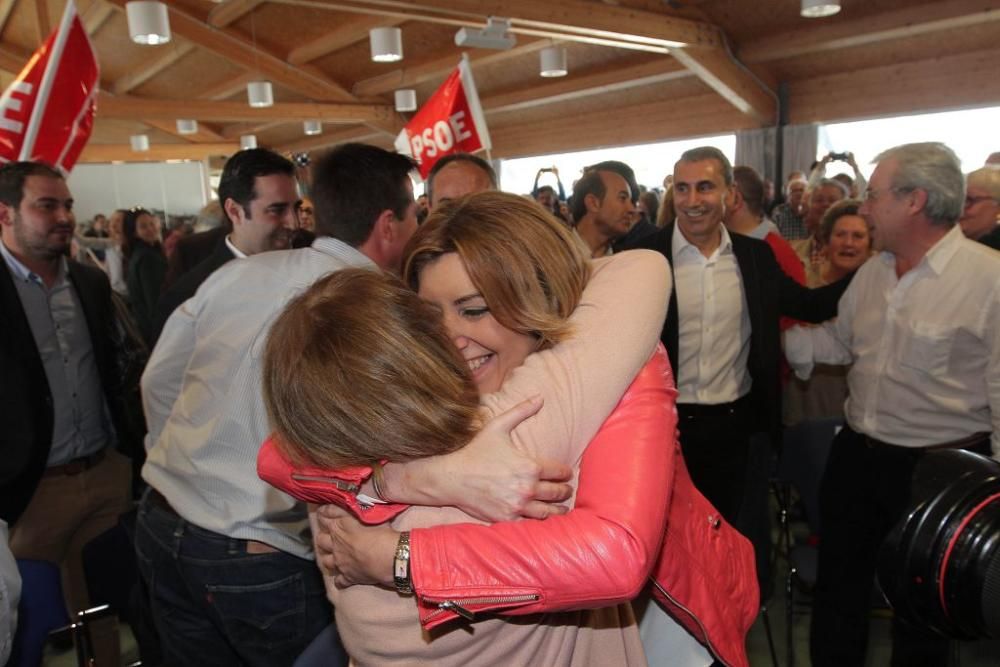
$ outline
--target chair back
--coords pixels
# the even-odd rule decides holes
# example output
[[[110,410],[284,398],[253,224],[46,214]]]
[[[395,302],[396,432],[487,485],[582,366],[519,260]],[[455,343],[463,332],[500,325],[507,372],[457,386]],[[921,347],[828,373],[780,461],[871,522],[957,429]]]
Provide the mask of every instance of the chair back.
[[[17,559],[17,565],[22,581],[22,594],[18,610],[18,626],[14,638],[9,667],[37,667],[41,664],[46,640],[51,631],[69,624],[61,583],[60,569],[51,562],[25,559]]]

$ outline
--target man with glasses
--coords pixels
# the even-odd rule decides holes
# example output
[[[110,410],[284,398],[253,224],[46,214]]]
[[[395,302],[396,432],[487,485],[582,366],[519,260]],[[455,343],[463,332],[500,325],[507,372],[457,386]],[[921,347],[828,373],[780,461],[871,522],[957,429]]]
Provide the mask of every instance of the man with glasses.
[[[879,545],[909,505],[912,471],[927,449],[967,448],[1000,457],[1000,255],[965,238],[957,224],[965,198],[965,183],[956,154],[939,142],[901,145],[880,154],[859,214],[873,224],[883,252],[862,266],[840,302],[838,320],[808,329],[794,328],[786,332],[786,352],[799,377],[808,377],[813,363],[852,364],[847,376],[849,394],[845,406],[846,425],[835,438],[819,492],[822,530],[811,629],[812,664],[816,666],[861,666],[865,660],[869,610]],[[893,620],[893,665],[947,665],[948,642]]]
[[[1000,165],[983,167],[968,174],[966,178],[966,194],[964,208],[959,224],[965,236],[1000,251],[1000,192]]]
[[[265,149],[242,150],[227,161],[219,183],[219,199],[224,213],[233,230],[217,242],[212,254],[178,279],[160,298],[153,336],[154,344],[168,318],[178,306],[192,296],[209,275],[234,258],[243,258],[266,251],[290,248],[293,235],[299,227],[299,217],[305,217],[305,206],[301,204],[297,191],[294,165],[284,157]],[[311,219],[312,207],[310,202],[308,210]]]

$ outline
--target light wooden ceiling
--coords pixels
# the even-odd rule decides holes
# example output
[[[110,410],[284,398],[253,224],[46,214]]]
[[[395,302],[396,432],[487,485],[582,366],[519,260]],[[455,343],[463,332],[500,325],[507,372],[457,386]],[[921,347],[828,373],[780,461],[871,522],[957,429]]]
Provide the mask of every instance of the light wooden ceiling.
[[[257,134],[258,144],[286,152],[310,151],[357,139],[388,147],[407,119],[392,109],[393,90],[412,86],[423,102],[457,63],[463,51],[469,55],[494,144],[493,157],[508,157],[697,136],[776,124],[780,108],[789,123],[836,121],[938,109],[1000,104],[1000,0],[842,0],[842,12],[827,19],[803,19],[798,14],[798,0],[584,0],[176,0],[168,1],[173,40],[162,46],[138,46],[129,39],[124,9],[127,0],[77,0],[77,7],[100,57],[102,86],[94,134],[81,160],[90,161],[201,158],[233,152],[241,134]],[[66,0],[0,0],[0,84],[6,86],[58,21]],[[453,43],[459,26],[482,27],[490,15],[511,18],[518,45],[508,51],[461,49]],[[373,63],[369,57],[368,30],[389,24],[402,28],[405,58],[400,63]],[[538,51],[557,42],[567,47],[570,73],[562,79],[539,78]],[[246,103],[246,82],[262,78],[274,82],[275,106],[252,110]],[[128,147],[129,134],[149,133],[151,152],[135,154]],[[201,132],[184,137],[175,130],[176,118],[198,118]],[[322,119],[325,133],[311,138],[303,135],[302,120]]]

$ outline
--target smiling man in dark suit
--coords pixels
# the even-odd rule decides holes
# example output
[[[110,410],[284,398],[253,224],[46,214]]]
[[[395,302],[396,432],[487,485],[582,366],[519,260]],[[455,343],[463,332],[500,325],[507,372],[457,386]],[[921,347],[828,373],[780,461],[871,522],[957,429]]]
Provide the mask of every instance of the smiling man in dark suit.
[[[757,432],[767,433],[773,442],[780,442],[781,410],[779,366],[780,350],[779,317],[785,315],[808,322],[819,322],[836,316],[837,302],[847,285],[846,281],[815,290],[806,289],[783,273],[767,243],[728,231],[723,224],[727,206],[733,204],[733,170],[728,158],[713,146],[687,150],[673,168],[675,222],[630,246],[653,249],[664,254],[671,263],[674,285],[661,338],[668,351],[678,390],[679,429],[684,456],[695,484],[731,524],[737,521],[744,495],[750,437]]]
[[[11,523],[10,547],[16,557],[48,561],[61,566],[67,599],[73,611],[87,608],[90,602],[79,555],[84,544],[114,525],[129,505],[131,475],[128,460],[116,451],[116,444],[125,448],[131,443],[124,422],[112,329],[115,318],[108,279],[102,271],[67,258],[75,227],[73,200],[62,174],[46,164],[34,162],[12,162],[0,166],[0,404],[2,408],[0,443],[0,518]]]
[[[298,227],[297,209],[300,199],[297,193],[294,164],[280,155],[265,149],[251,149],[241,151],[229,159],[224,167],[218,190],[224,214],[231,225],[231,231],[217,240],[213,251],[208,257],[180,277],[160,298],[154,332],[154,342],[169,317],[178,306],[192,296],[209,275],[232,259],[245,257],[267,251],[289,248],[292,234]]]

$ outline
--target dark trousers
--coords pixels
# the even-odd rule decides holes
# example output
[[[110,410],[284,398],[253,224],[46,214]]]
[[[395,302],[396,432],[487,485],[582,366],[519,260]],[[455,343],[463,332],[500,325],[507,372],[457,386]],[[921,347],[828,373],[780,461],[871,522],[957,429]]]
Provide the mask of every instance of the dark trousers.
[[[867,647],[869,616],[879,547],[892,527],[900,520],[910,501],[913,470],[923,450],[870,444],[865,437],[845,426],[834,440],[820,488],[820,510],[822,529],[811,626],[810,649],[813,667],[859,667],[864,664]],[[948,640],[910,627],[898,620],[893,620],[893,665],[910,667],[947,665],[949,647]]]
[[[141,502],[136,530],[136,552],[139,569],[149,589],[151,608],[162,643],[165,664],[174,667],[289,666],[324,628],[333,624],[333,614],[317,564],[285,553],[247,553],[247,540],[233,539],[192,525],[147,494]],[[347,666],[347,656],[341,648],[325,663],[332,667]]]
[[[749,444],[754,422],[750,408],[749,401],[746,397],[729,404],[717,405],[678,404],[678,426],[682,451],[694,485],[715,507],[730,524],[737,525],[746,485]]]

